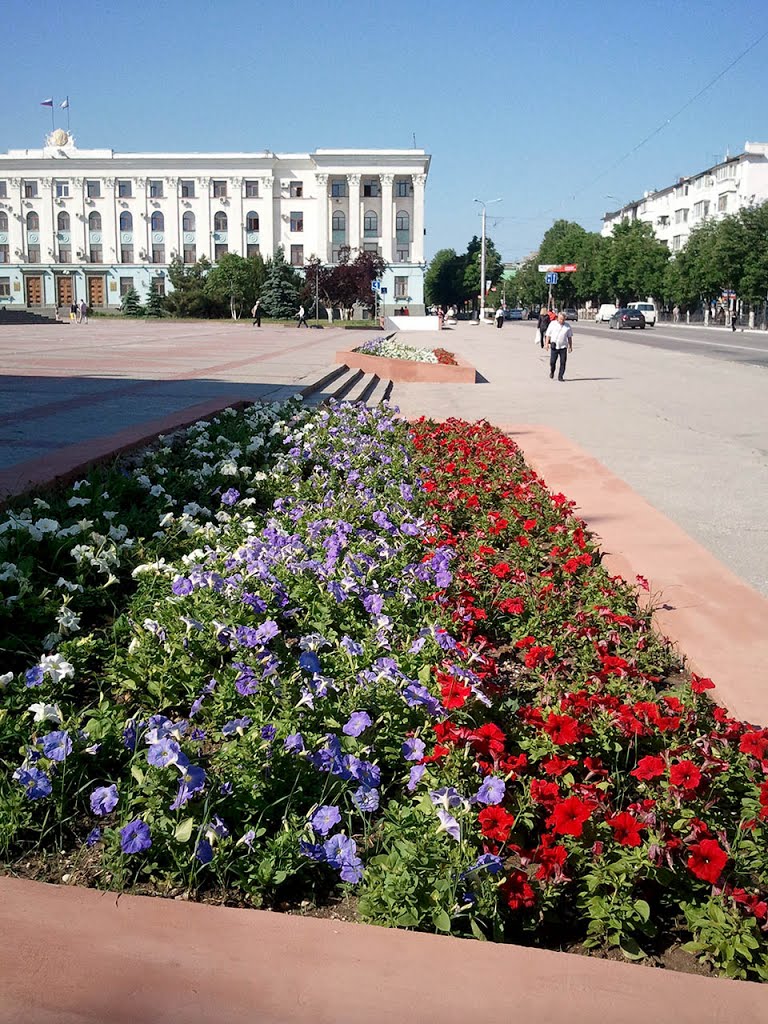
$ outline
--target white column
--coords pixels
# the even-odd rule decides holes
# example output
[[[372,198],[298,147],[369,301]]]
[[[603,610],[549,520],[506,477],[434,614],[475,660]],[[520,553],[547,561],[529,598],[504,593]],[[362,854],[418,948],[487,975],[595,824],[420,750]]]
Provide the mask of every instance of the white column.
[[[197,179],[195,191],[201,201],[199,207],[200,211],[196,218],[196,237],[197,259],[204,255],[209,260],[213,262],[214,245],[212,236],[213,228],[213,219],[211,214],[210,177],[204,176]]]
[[[414,189],[413,208],[413,240],[411,256],[411,262],[419,263],[424,261],[424,197],[426,174],[412,175]]]
[[[230,205],[228,215],[228,244],[230,252],[235,252],[244,257],[246,253],[246,238],[244,218],[243,193],[243,178],[237,176],[229,179],[228,190]]]
[[[353,259],[356,251],[361,248],[361,224],[360,213],[361,209],[360,194],[360,186],[361,176],[357,174],[348,174],[347,178],[349,194],[349,221],[348,244],[353,251]]]
[[[393,174],[382,174],[380,178],[382,186],[381,211],[382,217],[381,229],[382,251],[382,257],[388,264],[392,263],[394,258],[393,253],[394,230],[393,217]]]
[[[327,188],[329,174],[316,174],[317,201],[318,205],[316,217],[316,242],[315,253],[323,263],[327,263],[329,259],[329,243],[330,239],[329,228],[329,200]]]
[[[260,191],[263,197],[263,203],[260,208],[259,236],[260,240],[260,254],[265,261],[272,258],[276,247],[279,242],[275,237],[274,196],[274,177],[266,176],[260,179]],[[285,257],[290,260],[290,252]]]

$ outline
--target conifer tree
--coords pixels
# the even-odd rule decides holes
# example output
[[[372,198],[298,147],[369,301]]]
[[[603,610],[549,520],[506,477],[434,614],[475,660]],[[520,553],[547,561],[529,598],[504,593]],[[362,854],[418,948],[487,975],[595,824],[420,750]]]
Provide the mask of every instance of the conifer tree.
[[[285,260],[284,252],[282,247],[278,247],[272,259],[268,260],[266,264],[266,275],[261,292],[261,299],[265,315],[277,319],[293,318],[297,311],[300,279],[297,273]]]
[[[131,317],[139,317],[143,315],[144,311],[141,305],[138,294],[133,286],[123,296],[121,302],[121,310],[123,315]]]

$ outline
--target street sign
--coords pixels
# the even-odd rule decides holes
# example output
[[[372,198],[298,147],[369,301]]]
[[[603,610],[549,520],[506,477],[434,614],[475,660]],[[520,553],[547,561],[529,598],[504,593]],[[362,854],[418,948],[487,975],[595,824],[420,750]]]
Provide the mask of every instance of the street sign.
[[[550,285],[556,285],[558,282],[558,278],[559,276],[557,272],[548,272],[545,276],[545,284]]]
[[[542,264],[538,265],[538,272],[543,272],[570,273],[578,271],[578,264]]]
[[[371,285],[372,290],[375,291],[379,291],[381,287],[381,282],[377,280],[374,280]]]
[[[382,287],[380,288],[380,292],[382,295],[386,295],[388,290],[386,287]]]

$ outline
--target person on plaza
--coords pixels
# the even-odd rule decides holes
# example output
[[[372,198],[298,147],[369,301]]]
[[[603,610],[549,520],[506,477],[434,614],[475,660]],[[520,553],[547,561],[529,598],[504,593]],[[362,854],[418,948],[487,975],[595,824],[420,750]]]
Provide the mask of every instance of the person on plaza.
[[[675,305],[672,310],[673,318],[673,322],[675,323],[679,322],[680,312],[679,306]]]
[[[544,307],[542,307],[538,318],[537,331],[537,338],[542,349],[544,347],[546,332],[551,321],[548,310]]]
[[[496,309],[495,314],[496,328],[501,329],[503,325],[504,313],[503,308],[500,306]]]
[[[297,313],[298,325],[299,329],[303,325],[308,328],[308,324],[306,319],[304,306],[301,304]]]
[[[739,317],[738,313],[735,309],[732,314],[731,321],[731,328],[732,332],[735,332],[738,324]]]
[[[559,360],[558,381],[563,382],[568,352],[572,352],[573,348],[572,339],[572,328],[565,322],[565,313],[559,312],[556,320],[552,321],[546,331],[546,345],[550,352],[550,379],[554,378],[556,366]]]
[[[440,306],[437,313],[438,325],[438,329],[441,330],[443,329],[445,315],[442,306]]]
[[[78,310],[78,306],[77,301],[73,300],[70,306],[70,312],[69,314],[70,322],[76,322],[77,318]]]
[[[257,299],[251,311],[253,319],[253,326],[261,327],[260,299]]]
[[[84,324],[88,323],[88,307],[85,300],[81,300],[79,309],[80,317],[80,322]]]

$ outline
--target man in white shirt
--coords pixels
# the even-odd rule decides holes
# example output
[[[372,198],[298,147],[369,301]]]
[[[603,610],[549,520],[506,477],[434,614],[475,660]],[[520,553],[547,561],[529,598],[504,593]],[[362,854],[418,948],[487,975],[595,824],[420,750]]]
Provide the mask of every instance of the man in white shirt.
[[[565,314],[560,311],[556,320],[552,321],[546,331],[546,346],[550,353],[550,378],[553,380],[556,366],[559,360],[558,381],[563,382],[567,358],[567,353],[573,349],[572,338],[572,328],[565,321]]]

